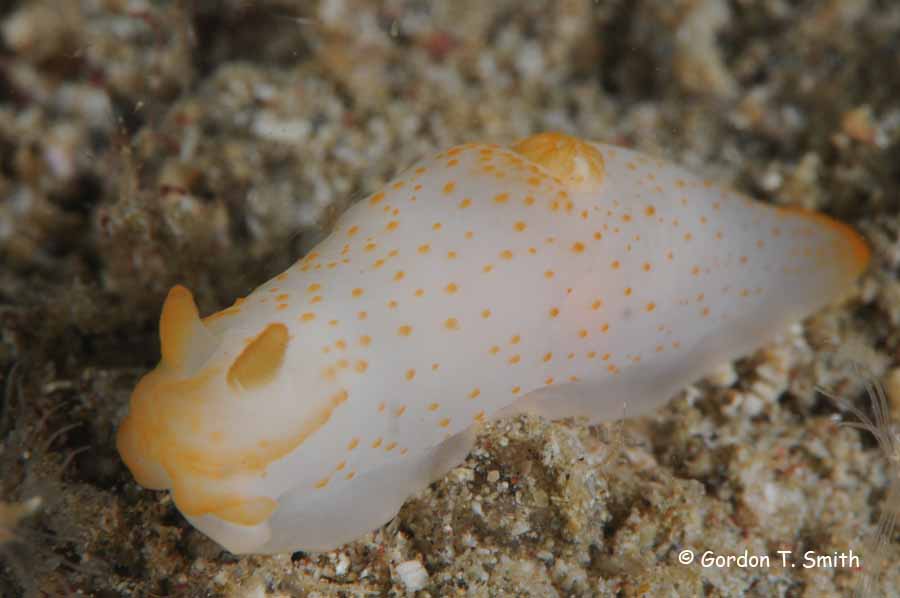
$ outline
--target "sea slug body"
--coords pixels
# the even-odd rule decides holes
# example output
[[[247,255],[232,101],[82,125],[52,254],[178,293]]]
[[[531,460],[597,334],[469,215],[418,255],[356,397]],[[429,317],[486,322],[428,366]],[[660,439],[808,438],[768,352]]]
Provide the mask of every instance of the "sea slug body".
[[[409,496],[463,460],[481,422],[526,411],[552,418],[584,415],[592,421],[618,419],[625,400],[629,416],[648,412],[716,365],[754,350],[789,322],[806,316],[844,293],[867,266],[870,250],[853,230],[820,214],[754,202],[665,162],[625,149],[545,132],[508,147],[488,144],[460,145],[419,163],[345,212],[329,237],[289,269],[225,310],[201,319],[190,292],[178,285],[169,292],[160,319],[161,362],[137,385],[116,442],[123,458],[141,486],[171,490],[175,504],[193,525],[236,554],[332,549],[388,521]]]

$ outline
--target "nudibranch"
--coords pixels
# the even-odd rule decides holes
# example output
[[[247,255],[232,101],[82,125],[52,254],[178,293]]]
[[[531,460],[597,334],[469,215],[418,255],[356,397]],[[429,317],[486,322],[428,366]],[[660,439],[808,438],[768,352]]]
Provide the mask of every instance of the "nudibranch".
[[[625,149],[546,132],[511,145],[471,144],[454,147],[409,168],[381,190],[355,204],[338,221],[331,235],[293,266],[224,310],[201,319],[190,291],[177,285],[167,295],[160,320],[161,362],[138,383],[117,437],[118,450],[139,484],[152,489],[170,489],[176,505],[192,524],[235,554],[331,550],[389,521],[408,497],[464,460],[480,423],[525,411],[553,419],[581,415],[593,422],[620,418],[624,402],[629,416],[647,412],[720,363],[751,352],[792,320],[803,318],[843,294],[866,268],[871,253],[859,235],[847,226],[818,213],[757,203],[669,163]]]

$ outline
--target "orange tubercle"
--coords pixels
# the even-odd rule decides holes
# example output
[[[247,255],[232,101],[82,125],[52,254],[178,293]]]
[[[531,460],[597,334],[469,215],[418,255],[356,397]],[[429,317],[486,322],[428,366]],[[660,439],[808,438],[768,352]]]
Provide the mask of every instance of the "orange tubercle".
[[[572,189],[578,191],[585,191],[597,188],[603,181],[605,174],[605,167],[603,157],[599,150],[591,144],[571,136],[555,132],[549,132],[531,136],[514,144],[511,149],[543,167]]]

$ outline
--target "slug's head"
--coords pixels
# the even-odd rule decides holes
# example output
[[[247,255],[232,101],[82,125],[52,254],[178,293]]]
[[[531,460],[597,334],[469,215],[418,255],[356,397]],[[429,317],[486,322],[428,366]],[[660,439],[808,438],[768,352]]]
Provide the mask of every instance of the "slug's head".
[[[190,291],[178,285],[168,293],[160,320],[161,360],[158,366],[140,380],[131,397],[130,409],[117,434],[117,447],[124,461],[140,484],[153,489],[171,488],[176,505],[187,516],[213,515],[233,524],[255,525],[265,520],[277,506],[276,500],[259,494],[260,481],[270,463],[291,451],[321,425],[323,409],[313,402],[298,401],[291,382],[281,374],[292,341],[285,323],[234,318],[230,327],[217,326],[215,334],[202,322]]]

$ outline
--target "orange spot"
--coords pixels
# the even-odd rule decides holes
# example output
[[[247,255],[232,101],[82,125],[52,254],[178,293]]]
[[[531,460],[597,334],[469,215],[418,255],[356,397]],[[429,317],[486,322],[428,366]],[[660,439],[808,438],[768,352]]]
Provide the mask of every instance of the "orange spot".
[[[407,337],[411,335],[413,328],[408,325],[401,325],[397,330],[397,335]]]
[[[499,254],[500,258],[506,260],[510,260],[514,257],[512,251],[508,250],[504,250]]]
[[[551,318],[556,318],[559,314],[559,309],[555,307],[554,307],[550,309],[549,313]]]
[[[484,309],[481,313],[481,317],[486,319],[490,317],[491,315],[491,310],[487,309]]]
[[[416,373],[414,369],[410,369],[406,371],[405,375],[405,379],[408,381],[414,380]]]
[[[359,444],[360,440],[358,437],[354,437],[348,444],[347,446],[347,450],[354,450]]]
[[[456,331],[460,329],[460,324],[456,318],[449,318],[444,322],[444,326],[447,330]]]
[[[477,398],[481,394],[480,389],[476,388],[475,388],[468,394],[468,398],[473,399]]]
[[[571,248],[571,250],[575,253],[581,253],[584,251],[584,247],[583,243],[579,242],[574,242]]]
[[[455,294],[459,289],[458,285],[454,283],[450,283],[445,287],[445,291],[449,294]]]
[[[370,201],[370,205],[375,205],[382,201],[385,197],[385,193],[383,192],[379,192],[372,196],[371,197],[369,201]]]
[[[518,232],[522,232],[526,230],[527,226],[525,222],[521,221],[517,221],[514,225],[514,229]]]
[[[456,186],[456,183],[451,181],[451,182],[446,183],[443,189],[444,194],[449,194],[453,192]]]

